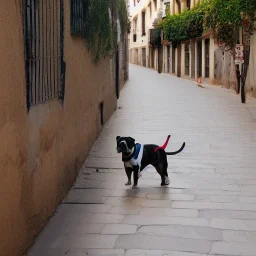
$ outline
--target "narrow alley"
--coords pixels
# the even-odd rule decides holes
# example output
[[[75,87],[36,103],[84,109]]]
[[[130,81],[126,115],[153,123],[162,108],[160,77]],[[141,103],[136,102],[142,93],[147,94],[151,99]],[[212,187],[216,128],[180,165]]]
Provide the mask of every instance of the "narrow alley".
[[[111,256],[205,256],[209,255],[244,256],[256,256],[256,135],[256,99],[247,98],[247,104],[241,104],[240,99],[233,91],[205,84],[205,88],[199,88],[195,82],[177,78],[135,65],[130,65],[130,78],[120,95],[117,110],[106,124],[94,145],[72,189],[42,232],[29,252],[27,256]],[[131,136],[144,145],[151,143],[162,145],[168,134],[172,135],[166,151],[175,151],[186,141],[186,146],[182,153],[168,157],[169,167],[170,186],[164,188],[160,186],[160,177],[152,167],[145,170],[139,180],[139,188],[134,190],[124,185],[127,180],[121,157],[116,151],[116,136]]]

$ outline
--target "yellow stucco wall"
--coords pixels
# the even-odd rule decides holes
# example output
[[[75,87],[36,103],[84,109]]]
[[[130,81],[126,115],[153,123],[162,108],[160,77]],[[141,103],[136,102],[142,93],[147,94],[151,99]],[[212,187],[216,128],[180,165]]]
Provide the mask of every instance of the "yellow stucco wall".
[[[116,99],[113,72],[113,61],[107,58],[95,65],[86,48],[84,40],[70,36],[69,5],[69,0],[64,0],[65,11],[64,52],[64,58],[66,62],[66,83],[65,98],[63,106],[57,99],[50,100],[44,104],[40,104],[33,107],[27,113],[26,104],[26,91],[24,57],[24,48],[22,18],[22,0],[1,0],[0,5],[0,51],[1,55],[0,62],[0,142],[0,202],[1,206],[0,217],[0,255],[7,256],[21,255],[31,244],[33,240],[52,214],[75,180],[77,172],[83,163],[89,150],[100,131],[101,127],[100,120],[99,103],[104,100],[104,120],[108,119],[116,108]]]

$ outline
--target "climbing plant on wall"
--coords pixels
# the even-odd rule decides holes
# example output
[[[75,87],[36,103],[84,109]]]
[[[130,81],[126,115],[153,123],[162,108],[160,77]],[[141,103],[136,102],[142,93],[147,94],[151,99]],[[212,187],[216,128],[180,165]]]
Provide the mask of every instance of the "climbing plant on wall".
[[[250,23],[249,26],[250,33],[252,33],[254,25],[256,8],[256,0],[205,0],[206,4],[207,2],[204,22],[204,26],[205,30],[209,30],[213,32],[214,37],[218,43],[223,44],[229,48],[227,49],[234,49],[238,39],[238,34],[239,28],[243,26],[246,21]]]
[[[94,0],[90,1],[87,20],[88,24],[87,29],[87,37],[86,35],[88,49],[90,50],[94,58],[94,61],[97,62],[103,57],[105,57],[112,52],[115,35],[116,27],[115,19],[118,18],[120,23],[121,31],[122,35],[126,33],[129,27],[128,13],[125,0]]]
[[[202,36],[203,32],[210,31],[212,32],[214,37],[218,43],[223,44],[230,49],[234,49],[237,39],[239,29],[246,21],[251,33],[253,31],[254,27],[256,8],[256,0],[204,0],[201,4],[196,6],[190,10],[184,10],[181,14],[173,15],[167,15],[166,19],[161,24],[166,38],[176,44],[186,40]]]
[[[203,32],[204,10],[205,12],[204,4],[200,5],[196,5],[193,9],[184,11],[180,14],[174,15],[167,15],[166,19],[161,23],[164,33],[166,39],[173,42],[175,44],[177,44],[183,41],[201,36]]]

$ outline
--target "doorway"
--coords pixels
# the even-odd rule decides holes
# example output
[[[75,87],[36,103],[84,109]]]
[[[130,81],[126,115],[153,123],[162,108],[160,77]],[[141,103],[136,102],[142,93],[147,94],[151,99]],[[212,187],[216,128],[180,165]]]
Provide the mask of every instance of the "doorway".
[[[199,77],[202,77],[202,42],[201,40],[197,42],[197,74],[198,72],[197,76]]]
[[[142,64],[145,68],[146,66],[146,48],[142,48]]]
[[[170,73],[170,47],[168,44],[167,49],[167,73]]]

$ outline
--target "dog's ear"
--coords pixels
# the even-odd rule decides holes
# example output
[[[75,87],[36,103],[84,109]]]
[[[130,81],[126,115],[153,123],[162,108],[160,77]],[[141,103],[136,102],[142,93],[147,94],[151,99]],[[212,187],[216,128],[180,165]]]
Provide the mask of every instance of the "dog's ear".
[[[122,137],[118,136],[116,137],[116,141],[117,141]]]
[[[129,141],[130,140],[132,144],[135,144],[135,139],[131,137],[129,137]]]

